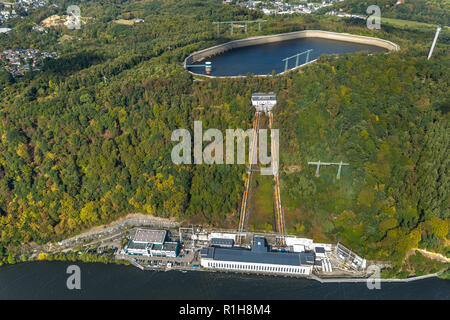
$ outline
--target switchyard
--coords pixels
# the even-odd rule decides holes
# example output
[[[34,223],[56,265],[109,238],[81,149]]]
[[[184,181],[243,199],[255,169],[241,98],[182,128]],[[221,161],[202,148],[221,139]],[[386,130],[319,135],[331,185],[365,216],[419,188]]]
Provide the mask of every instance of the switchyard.
[[[259,19],[261,20],[255,20],[235,21],[219,21],[213,22],[211,23],[217,26],[217,37],[221,36],[220,35],[220,25],[230,25],[230,31],[232,35],[234,31],[234,28],[244,28],[245,33],[247,33],[248,28],[248,24],[255,23],[259,24],[258,25],[258,30],[261,31],[261,23],[267,22],[267,20],[263,20]]]

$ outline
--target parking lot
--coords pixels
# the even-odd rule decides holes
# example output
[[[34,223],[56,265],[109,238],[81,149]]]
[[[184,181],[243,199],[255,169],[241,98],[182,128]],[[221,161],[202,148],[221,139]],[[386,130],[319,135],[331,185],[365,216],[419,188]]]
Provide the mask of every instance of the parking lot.
[[[198,253],[194,250],[185,250],[183,248],[177,258],[169,257],[153,257],[128,255],[120,254],[116,254],[116,259],[124,259],[133,261],[137,263],[146,269],[183,269],[188,268],[193,265],[198,264]]]

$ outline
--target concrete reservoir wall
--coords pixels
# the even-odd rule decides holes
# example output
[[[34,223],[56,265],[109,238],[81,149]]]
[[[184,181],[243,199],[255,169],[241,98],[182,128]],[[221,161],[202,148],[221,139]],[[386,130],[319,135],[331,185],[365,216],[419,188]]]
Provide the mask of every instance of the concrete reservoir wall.
[[[236,40],[222,44],[199,51],[192,54],[187,57],[184,62],[184,66],[202,61],[209,57],[219,54],[232,49],[249,46],[278,42],[288,40],[304,38],[320,38],[336,40],[363,44],[376,46],[384,48],[390,51],[395,51],[399,50],[399,46],[392,42],[382,39],[364,36],[354,35],[346,33],[340,33],[317,30],[305,30],[303,31],[299,31],[281,34],[265,36],[260,36],[244,39]]]

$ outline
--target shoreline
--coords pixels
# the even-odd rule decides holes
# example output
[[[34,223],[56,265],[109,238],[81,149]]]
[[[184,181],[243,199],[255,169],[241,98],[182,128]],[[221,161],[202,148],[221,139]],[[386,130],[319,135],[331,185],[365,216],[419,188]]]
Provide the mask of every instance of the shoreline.
[[[418,276],[414,276],[407,278],[386,278],[364,277],[323,277],[313,274],[307,276],[303,276],[288,274],[279,274],[259,272],[248,272],[230,271],[210,269],[200,268],[168,268],[170,269],[153,268],[147,269],[135,263],[129,265],[134,266],[143,271],[155,271],[159,272],[176,271],[184,273],[190,271],[215,273],[234,274],[251,275],[270,276],[280,278],[293,278],[310,280],[314,280],[323,283],[364,283],[376,280],[382,282],[401,282],[405,283],[422,280],[430,278],[435,278],[449,270],[444,270],[430,274]]]
[[[21,264],[37,262],[75,263],[79,262],[89,264],[93,264],[114,265],[128,267],[134,267],[145,272],[147,271],[162,272],[174,271],[182,273],[193,272],[200,272],[217,273],[243,275],[268,276],[278,278],[291,278],[313,280],[322,283],[364,283],[377,281],[387,283],[406,283],[433,278],[437,278],[441,275],[448,271],[448,269],[426,275],[414,276],[407,278],[386,278],[364,277],[345,277],[341,276],[337,277],[323,277],[313,274],[306,276],[302,276],[287,274],[278,274],[259,272],[243,272],[207,269],[199,267],[197,268],[188,267],[178,268],[180,267],[164,268],[159,267],[153,268],[146,268],[139,264],[126,259],[113,259],[107,262],[97,261],[88,261],[78,260],[74,261],[68,260],[61,260],[55,259],[53,260],[44,259],[40,260],[22,261],[12,264],[5,264],[0,267],[0,272],[2,267],[12,266]],[[447,280],[449,279],[439,278],[443,280]]]

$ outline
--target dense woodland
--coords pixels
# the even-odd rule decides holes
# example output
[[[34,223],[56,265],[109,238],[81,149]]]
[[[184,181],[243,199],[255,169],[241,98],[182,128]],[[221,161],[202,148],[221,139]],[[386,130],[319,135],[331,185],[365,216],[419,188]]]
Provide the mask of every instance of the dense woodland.
[[[289,232],[326,241],[339,241],[370,259],[389,260],[399,267],[409,249],[419,247],[448,255],[449,220],[449,75],[448,32],[443,31],[432,60],[425,60],[435,30],[398,30],[392,27],[369,31],[363,22],[318,16],[264,17],[269,20],[260,33],[250,28],[247,36],[307,29],[320,29],[381,37],[399,43],[401,52],[369,55],[364,53],[322,57],[315,64],[283,76],[236,79],[195,81],[182,67],[182,60],[193,51],[246,35],[224,33],[217,39],[211,21],[254,19],[262,16],[238,7],[221,5],[215,1],[80,1],[82,16],[92,17],[79,31],[56,26],[47,33],[31,30],[33,24],[52,14],[63,14],[64,2],[57,8],[38,10],[22,21],[8,34],[0,36],[0,49],[35,47],[59,52],[60,59],[47,61],[41,70],[14,78],[3,71],[0,78],[0,253],[4,260],[23,243],[43,243],[64,238],[131,212],[141,212],[163,217],[176,217],[181,221],[234,228],[238,221],[237,211],[244,184],[245,167],[236,165],[174,165],[170,159],[172,131],[178,128],[193,128],[193,120],[203,120],[203,128],[250,128],[253,116],[250,98],[254,91],[274,91],[280,101],[275,111],[275,127],[280,128],[282,201],[285,207]],[[334,168],[322,168],[320,178],[314,177],[315,167],[308,167],[307,161],[346,161],[352,165],[343,169],[342,180],[336,180]],[[143,18],[145,22],[131,26],[114,24],[113,19]]]
[[[450,2],[447,0],[404,0],[402,4],[397,4],[398,0],[345,0],[347,1],[337,3],[334,7],[342,10],[345,12],[367,15],[366,9],[371,5],[378,5],[381,10],[381,17],[392,18],[416,21],[434,24],[439,24],[445,26],[449,26],[450,22]]]

